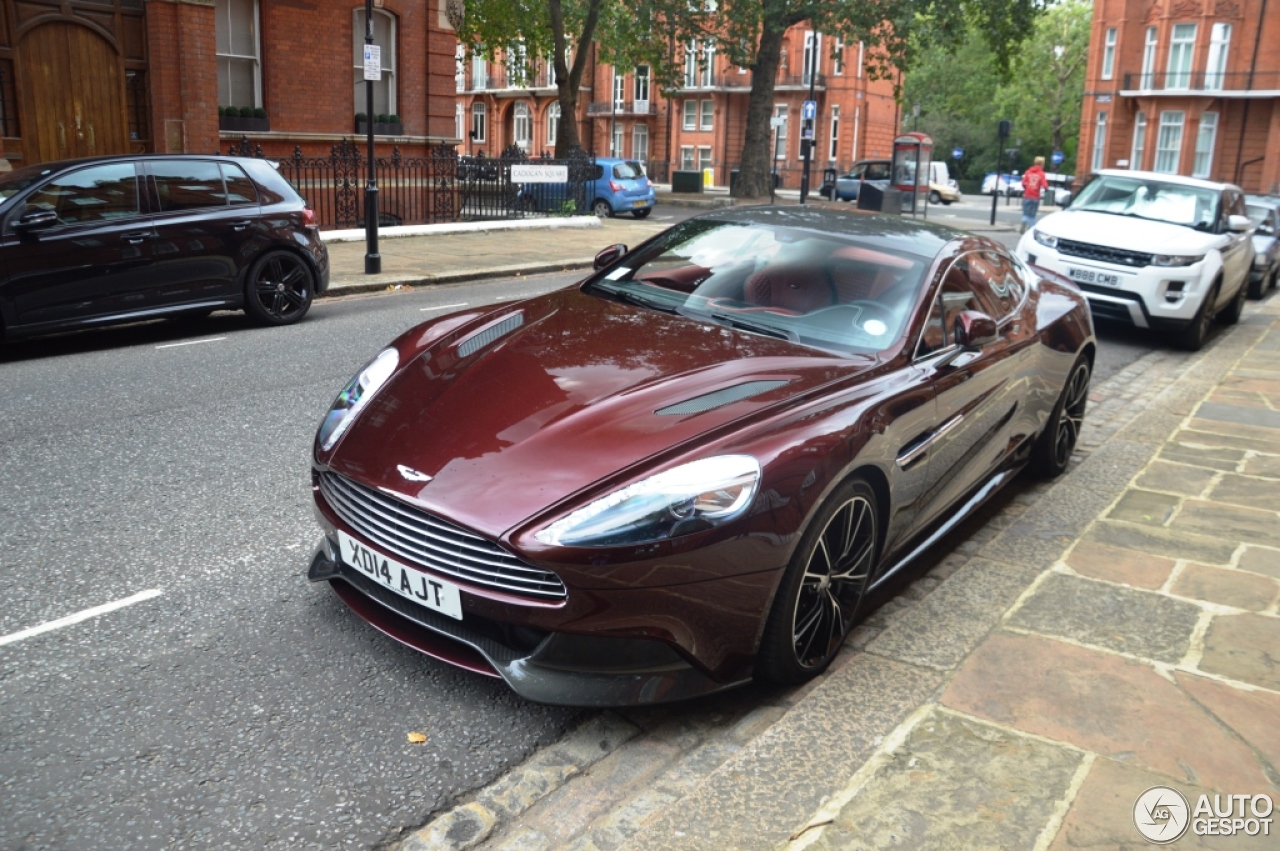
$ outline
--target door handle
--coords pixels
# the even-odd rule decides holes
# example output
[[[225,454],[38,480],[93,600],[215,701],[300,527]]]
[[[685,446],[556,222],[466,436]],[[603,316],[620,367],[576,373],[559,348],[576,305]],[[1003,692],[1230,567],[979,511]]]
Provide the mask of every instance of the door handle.
[[[153,234],[149,231],[137,231],[122,234],[122,238],[126,243],[137,245],[149,239],[153,238]]]
[[[966,418],[962,412],[954,416],[931,432],[927,432],[913,440],[900,450],[896,460],[898,467],[905,469],[923,456],[934,443],[960,424]]]
[[[242,219],[240,220],[236,220],[229,223],[232,229],[236,231],[242,231],[249,227],[252,223],[252,219]]]

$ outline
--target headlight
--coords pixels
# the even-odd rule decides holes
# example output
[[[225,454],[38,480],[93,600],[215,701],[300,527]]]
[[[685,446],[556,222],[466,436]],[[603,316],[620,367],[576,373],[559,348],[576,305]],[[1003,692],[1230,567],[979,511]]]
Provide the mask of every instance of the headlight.
[[[605,496],[553,523],[535,534],[535,538],[545,544],[564,546],[604,546],[637,544],[693,533],[727,521],[741,514],[750,504],[756,491],[761,473],[759,462],[754,457],[743,455],[726,455],[697,460],[658,474]]]
[[[1203,255],[1162,255],[1158,254],[1153,256],[1152,265],[1168,267],[1185,266],[1193,265],[1203,259]]]
[[[332,448],[360,411],[397,368],[399,356],[396,348],[388,348],[379,353],[368,365],[358,373],[338,395],[321,425],[318,436],[322,449],[326,451]]]
[[[1037,229],[1033,229],[1033,237],[1035,241],[1050,248],[1056,248],[1058,242],[1058,238]]]

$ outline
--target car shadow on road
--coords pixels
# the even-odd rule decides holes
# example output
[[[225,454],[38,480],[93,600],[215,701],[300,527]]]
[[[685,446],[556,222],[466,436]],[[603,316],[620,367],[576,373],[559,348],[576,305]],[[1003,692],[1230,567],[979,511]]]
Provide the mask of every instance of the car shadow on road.
[[[8,342],[0,343],[0,363],[40,359],[59,356],[122,349],[142,345],[164,345],[202,337],[226,335],[258,327],[244,314],[238,311],[224,311],[205,316],[168,318],[99,328],[81,329]]]

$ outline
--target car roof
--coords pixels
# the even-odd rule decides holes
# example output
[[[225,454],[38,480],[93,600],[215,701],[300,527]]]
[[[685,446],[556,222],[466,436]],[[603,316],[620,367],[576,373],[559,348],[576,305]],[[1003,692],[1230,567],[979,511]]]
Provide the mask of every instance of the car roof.
[[[110,155],[49,161],[20,166],[12,171],[28,171],[54,173],[81,166],[127,161],[163,159],[179,159],[233,161],[251,160],[255,159],[260,162],[269,161],[257,158],[247,158],[221,154],[197,154],[149,153]]]
[[[1266,206],[1280,210],[1280,196],[1248,194],[1245,197],[1246,203],[1261,206]]]
[[[890,250],[926,258],[934,258],[948,243],[972,236],[953,228],[909,217],[883,215],[813,206],[752,206],[726,209],[702,215],[699,219],[739,223],[753,223],[813,230],[845,236],[875,240]]]
[[[1131,177],[1154,180],[1216,190],[1231,189],[1242,191],[1238,186],[1229,183],[1212,181],[1175,174],[1159,172],[1124,169],[1103,169],[1094,173],[1099,176]]]

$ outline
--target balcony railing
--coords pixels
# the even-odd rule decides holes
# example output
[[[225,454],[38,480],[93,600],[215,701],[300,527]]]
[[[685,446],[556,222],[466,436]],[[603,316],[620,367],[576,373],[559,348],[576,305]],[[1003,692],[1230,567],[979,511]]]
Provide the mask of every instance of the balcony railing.
[[[1200,71],[1194,72],[1124,73],[1123,78],[1123,91],[1153,91],[1209,93],[1218,92],[1271,91],[1280,90],[1280,72],[1274,71],[1221,73]]]
[[[651,100],[627,100],[614,102],[607,101],[603,102],[593,102],[588,105],[588,115],[598,116],[614,114],[619,115],[657,115],[657,105]]]
[[[683,91],[712,90],[747,90],[751,88],[752,72],[741,74],[734,70],[713,75],[710,79],[700,77],[695,85],[683,85]],[[809,75],[779,75],[774,86],[778,89],[789,89],[808,88],[810,84]],[[826,90],[826,75],[818,74],[814,83],[815,90]]]
[[[508,68],[491,69],[486,76],[477,78],[469,69],[465,82],[459,91],[474,92],[478,91],[527,90],[555,88],[555,75],[552,69],[542,69],[530,74],[511,73]]]

